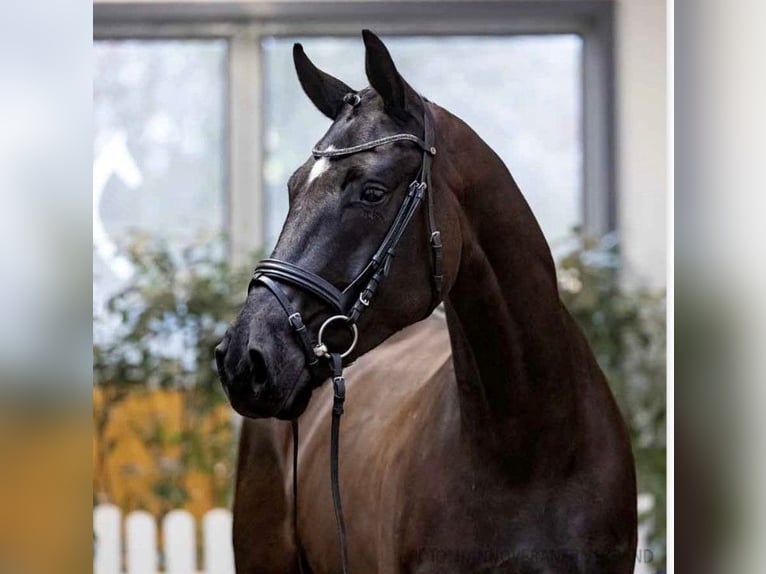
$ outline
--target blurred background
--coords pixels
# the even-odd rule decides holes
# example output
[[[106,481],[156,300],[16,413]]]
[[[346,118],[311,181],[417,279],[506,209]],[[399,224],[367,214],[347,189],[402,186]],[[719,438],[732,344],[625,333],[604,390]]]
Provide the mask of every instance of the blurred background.
[[[138,240],[133,256],[97,202],[114,258],[112,287],[93,298],[92,265],[98,269],[98,222],[93,220],[94,158],[100,157],[103,141],[94,146],[96,94],[106,79],[95,77],[94,24],[97,51],[102,40],[205,40],[198,27],[213,27],[226,44],[225,139],[219,158],[227,179],[214,198],[226,197],[224,238],[210,241],[206,248],[225,250],[193,267],[201,271],[176,283],[186,289],[203,278],[222,256],[225,270],[238,252],[244,261],[265,235],[262,218],[250,217],[258,206],[241,203],[265,198],[260,163],[265,158],[260,84],[233,91],[235,81],[264,77],[261,30],[272,36],[355,37],[363,25],[379,31],[387,41],[400,36],[483,36],[574,35],[580,37],[582,182],[578,184],[584,206],[581,219],[588,228],[607,204],[598,193],[611,176],[612,248],[619,236],[619,257],[595,257],[591,248],[569,261],[617,261],[619,281],[597,282],[636,300],[635,288],[659,297],[668,281],[668,507],[666,563],[669,571],[761,574],[766,564],[766,468],[763,445],[766,434],[766,288],[763,166],[766,128],[765,3],[760,0],[668,0],[667,43],[663,6],[650,0],[524,0],[499,2],[397,2],[395,11],[375,2],[190,2],[92,3],[88,0],[31,0],[3,3],[0,19],[0,573],[81,574],[93,567],[94,530],[116,527],[145,534],[130,537],[132,549],[149,548],[148,564],[134,561],[133,571],[150,572],[155,564],[204,569],[206,552],[192,564],[184,546],[175,555],[159,536],[163,525],[174,523],[182,541],[226,527],[226,514],[208,514],[216,501],[190,505],[229,484],[227,464],[189,479],[190,486],[171,503],[155,498],[126,504],[116,485],[145,484],[136,475],[186,468],[177,445],[170,455],[124,428],[156,399],[178,405],[180,389],[165,383],[171,396],[149,393],[113,414],[120,441],[136,445],[112,475],[112,487],[94,485],[98,455],[112,451],[96,428],[102,407],[118,390],[100,386],[125,359],[102,360],[92,377],[93,357],[117,342],[120,321],[103,312],[93,326],[91,313],[132,284],[152,285],[140,267],[173,270]],[[101,186],[121,190],[137,203],[150,178],[140,142],[124,140],[135,165],[121,183]],[[633,366],[615,377],[592,331],[585,326],[612,380],[636,376]],[[209,377],[186,356],[178,380]],[[140,393],[144,371],[131,369],[131,374],[113,376]],[[571,306],[569,291],[589,294],[563,273],[563,295]],[[437,102],[438,85],[418,85],[417,70],[407,70],[411,80]],[[661,489],[648,487],[644,477],[641,491],[653,495],[650,513],[658,512]],[[175,406],[168,423],[180,428],[184,408]],[[192,125],[200,125],[203,99],[196,96]],[[452,110],[473,123],[478,106]],[[612,63],[593,65],[592,54],[612,54]],[[607,21],[612,27],[605,37],[587,34]],[[540,200],[525,180],[524,190],[539,212]],[[245,287],[218,283],[221,287],[241,298]],[[339,75],[342,61],[318,62]],[[170,113],[190,94],[178,89]],[[134,107],[154,105],[148,95],[135,99]],[[632,422],[633,435],[642,430],[662,427]],[[504,157],[516,173],[523,157]],[[313,115],[305,100],[294,113]],[[635,411],[621,398],[622,406],[631,422]],[[637,441],[643,453],[653,444],[650,438]],[[487,139],[493,127],[476,126]],[[105,566],[124,567],[120,553],[118,559]],[[592,100],[607,87],[607,100]],[[258,194],[236,193],[249,185]],[[234,47],[251,46],[248,57]],[[491,141],[501,153],[507,143]],[[355,30],[338,29],[351,20]],[[146,360],[160,361],[154,349]],[[312,143],[305,132],[305,155]],[[294,81],[288,68],[283,81]]]
[[[212,362],[212,349],[244,298],[250,267],[274,245],[287,210],[286,180],[330,125],[303,95],[293,69],[291,48],[299,40],[316,64],[359,90],[366,85],[361,28],[370,28],[383,37],[401,73],[419,92],[464,119],[506,162],[538,218],[558,263],[562,298],[585,331],[629,423],[638,469],[642,533],[636,572],[662,571],[666,562],[666,335],[667,203],[666,7],[664,0],[478,1],[366,1],[118,2],[99,0],[94,3],[93,96],[93,492],[96,570],[102,574],[123,571],[177,571],[179,564],[217,574],[230,570],[227,514],[234,478],[238,420],[224,400]]]
[[[642,537],[636,567],[642,574],[673,567],[673,489],[666,494],[666,445],[672,462],[674,386],[666,390],[665,329],[666,288],[674,289],[668,222],[673,219],[672,184],[673,20],[662,0],[337,0],[164,0],[32,0],[4,3],[0,15],[0,573],[163,572],[231,572],[229,508],[239,421],[225,403],[212,367],[211,349],[244,296],[249,268],[273,244],[285,213],[285,180],[329,125],[301,93],[291,64],[290,46],[299,39],[317,64],[357,88],[365,86],[360,29],[367,27],[382,35],[403,74],[415,87],[471,124],[508,164],[544,228],[558,263],[562,297],[589,337],[629,423],[638,465]],[[678,0],[679,124],[680,128],[678,232],[685,306],[679,309],[679,387],[682,503],[680,548],[697,571],[720,570],[762,573],[766,470],[762,463],[763,397],[764,299],[762,174],[766,70],[762,67],[764,4],[755,0]],[[674,348],[671,296],[668,347]]]

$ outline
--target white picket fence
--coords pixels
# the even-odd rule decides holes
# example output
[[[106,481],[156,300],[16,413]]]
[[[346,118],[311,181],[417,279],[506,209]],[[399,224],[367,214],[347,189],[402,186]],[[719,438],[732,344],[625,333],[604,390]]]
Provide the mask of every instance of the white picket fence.
[[[223,509],[215,509],[208,512],[201,521],[202,535],[202,565],[197,565],[196,525],[193,516],[185,510],[173,510],[164,517],[161,525],[163,545],[162,552],[158,549],[158,530],[154,517],[147,512],[139,511],[129,513],[124,519],[118,507],[106,504],[97,506],[94,510],[93,524],[95,537],[94,574],[156,574],[160,572],[168,574],[235,574],[231,541],[232,521],[231,511]],[[650,563],[645,562],[647,526],[641,526],[639,530],[639,553],[634,574],[649,574],[655,570]],[[653,502],[648,495],[640,495],[639,507],[648,508]]]
[[[197,536],[195,520],[189,512],[182,510],[172,510],[162,519],[162,552],[158,547],[158,526],[153,516],[147,512],[141,511],[130,512],[124,519],[119,507],[107,504],[97,506],[94,510],[93,524],[94,530],[94,574],[156,574],[160,572],[171,574],[235,574],[231,540],[232,518],[230,511],[223,509],[214,509],[205,514],[201,522],[202,564],[197,564]]]

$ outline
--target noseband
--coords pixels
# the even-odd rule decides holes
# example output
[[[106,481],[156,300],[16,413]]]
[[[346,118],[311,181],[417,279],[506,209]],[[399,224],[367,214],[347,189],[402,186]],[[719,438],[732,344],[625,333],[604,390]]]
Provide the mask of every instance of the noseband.
[[[307,365],[315,381],[321,382],[316,372],[321,359],[327,360],[332,374],[333,394],[331,441],[331,480],[333,500],[340,544],[343,573],[348,574],[348,560],[345,528],[341,504],[338,477],[339,426],[345,399],[345,381],[343,375],[343,360],[354,350],[358,337],[357,323],[361,315],[371,304],[381,282],[387,276],[398,244],[425,197],[427,204],[427,220],[431,250],[432,282],[436,298],[440,296],[443,282],[441,233],[436,229],[431,184],[431,163],[435,155],[433,121],[425,100],[421,98],[423,108],[424,138],[408,133],[391,135],[346,148],[321,150],[314,147],[311,154],[316,158],[338,159],[397,142],[411,142],[419,146],[423,153],[420,170],[410,185],[396,215],[383,240],[366,266],[342,291],[320,276],[287,261],[273,258],[264,259],[256,266],[248,291],[259,284],[265,286],[274,296],[286,314],[288,322],[305,355]],[[313,296],[328,306],[332,315],[325,320],[313,340],[301,316],[283,289],[282,284],[293,286]],[[346,325],[352,332],[353,340],[347,349],[340,351],[330,350],[325,342],[325,333],[334,323]],[[297,542],[297,476],[298,422],[293,420],[293,521]],[[353,107],[359,103],[358,94],[348,94],[343,100]]]

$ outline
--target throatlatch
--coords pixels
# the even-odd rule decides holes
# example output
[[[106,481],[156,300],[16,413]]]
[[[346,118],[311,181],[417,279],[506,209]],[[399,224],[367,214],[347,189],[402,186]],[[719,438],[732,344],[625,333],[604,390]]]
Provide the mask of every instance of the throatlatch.
[[[247,291],[261,284],[272,293],[286,314],[291,328],[305,355],[307,366],[315,381],[322,383],[317,371],[320,360],[327,359],[331,371],[333,390],[330,463],[332,495],[339,541],[343,574],[349,574],[345,523],[342,509],[339,480],[339,454],[340,420],[344,410],[345,392],[345,380],[343,376],[343,361],[355,348],[358,337],[357,323],[364,310],[370,306],[380,284],[387,275],[400,240],[423,200],[427,198],[427,221],[431,251],[432,287],[438,299],[441,294],[443,279],[443,262],[441,234],[436,227],[431,182],[431,164],[436,153],[433,121],[425,99],[421,98],[423,108],[424,138],[408,133],[395,134],[346,148],[320,150],[315,148],[311,151],[315,158],[339,159],[395,142],[413,142],[423,150],[422,164],[416,177],[410,184],[394,220],[380,245],[366,266],[346,288],[341,291],[323,278],[292,263],[274,258],[263,259],[256,267]],[[300,314],[296,309],[280,284],[290,285],[308,293],[325,303],[331,310],[331,316],[323,321],[314,342]],[[293,525],[300,570],[304,570],[304,559],[298,535],[297,523],[298,485],[297,479],[298,461],[298,423],[295,419],[292,424],[293,436]],[[344,352],[330,351],[325,342],[325,331],[335,323],[345,324],[352,332],[353,340]],[[355,106],[360,102],[358,94],[350,92],[343,100],[348,105]]]

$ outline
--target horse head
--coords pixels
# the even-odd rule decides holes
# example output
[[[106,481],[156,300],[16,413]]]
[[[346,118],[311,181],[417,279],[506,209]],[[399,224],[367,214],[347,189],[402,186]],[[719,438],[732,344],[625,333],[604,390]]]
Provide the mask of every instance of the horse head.
[[[314,66],[298,43],[292,52],[299,81],[309,99],[333,124],[315,147],[311,157],[293,173],[288,182],[289,212],[271,257],[258,266],[244,304],[216,350],[216,360],[222,384],[234,408],[243,416],[294,419],[307,407],[313,389],[330,375],[329,353],[345,353],[346,364],[379,345],[393,333],[428,316],[441,301],[456,273],[460,250],[457,203],[446,193],[429,189],[431,167],[437,170],[444,161],[435,151],[439,141],[434,135],[432,107],[402,78],[381,39],[365,30],[366,72],[370,86],[358,92]],[[450,230],[442,240],[439,230]],[[338,314],[344,319],[327,322]]]

